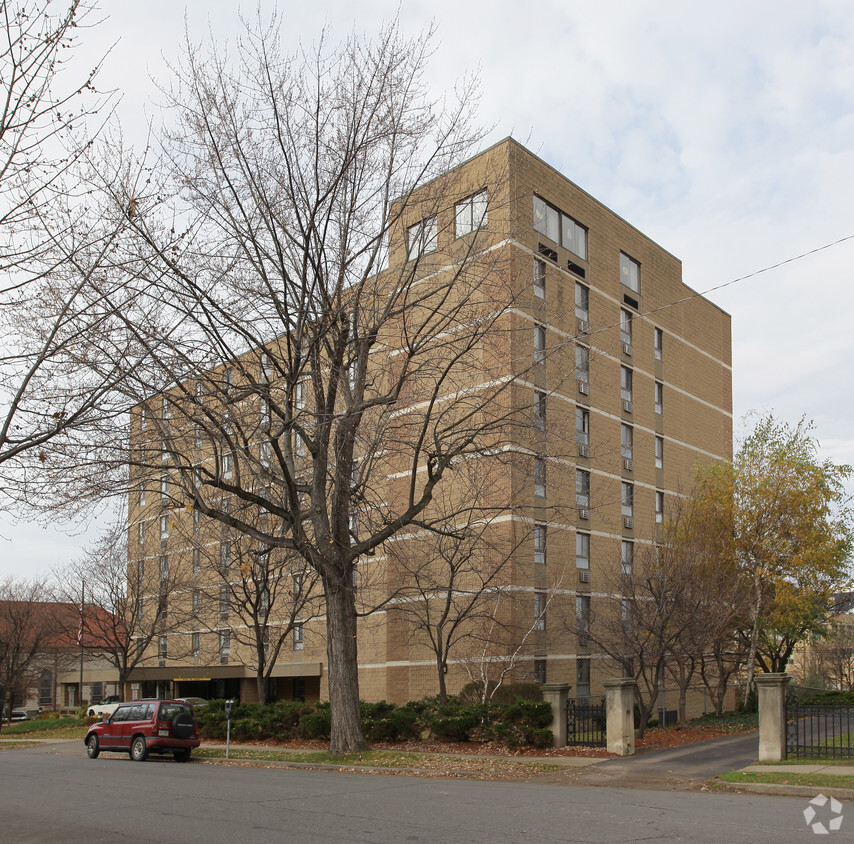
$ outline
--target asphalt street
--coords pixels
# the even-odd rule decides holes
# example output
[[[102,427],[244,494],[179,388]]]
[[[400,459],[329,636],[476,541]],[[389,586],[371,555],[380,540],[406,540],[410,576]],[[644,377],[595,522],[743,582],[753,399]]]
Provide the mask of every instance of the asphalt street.
[[[230,842],[491,842],[623,842],[644,840],[704,842],[782,842],[815,840],[804,821],[805,799],[730,794],[478,781],[201,764],[179,764],[167,758],[135,763],[123,755],[104,754],[97,760],[86,759],[82,742],[0,752],[0,837],[5,842]],[[851,840],[844,829],[829,839]]]

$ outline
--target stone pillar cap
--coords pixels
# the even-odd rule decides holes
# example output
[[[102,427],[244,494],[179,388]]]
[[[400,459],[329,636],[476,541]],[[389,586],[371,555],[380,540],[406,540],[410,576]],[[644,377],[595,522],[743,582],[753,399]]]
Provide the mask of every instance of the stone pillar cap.
[[[614,678],[606,679],[603,684],[605,688],[636,686],[637,684],[636,679],[629,677],[623,677],[621,678]]]
[[[785,673],[763,673],[754,675],[754,682],[760,685],[766,684],[770,685],[779,684],[785,684],[791,681],[791,676]]]

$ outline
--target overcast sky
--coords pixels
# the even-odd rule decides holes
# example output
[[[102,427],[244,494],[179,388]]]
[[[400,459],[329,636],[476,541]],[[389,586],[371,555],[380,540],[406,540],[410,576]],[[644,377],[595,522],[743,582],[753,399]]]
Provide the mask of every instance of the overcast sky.
[[[414,34],[434,21],[439,30],[429,78],[437,93],[449,90],[462,74],[479,72],[482,86],[481,119],[494,128],[488,142],[511,135],[683,261],[683,281],[701,293],[854,234],[854,9],[848,0],[687,3],[682,0],[599,0],[595,3],[547,0],[528,5],[508,0],[401,0],[400,15],[403,31]],[[814,420],[825,457],[854,464],[854,431],[851,426],[854,337],[844,292],[854,284],[854,238],[707,294],[733,316],[734,427],[748,410],[771,411],[792,424],[804,415]],[[146,115],[156,115],[157,90],[151,79],[168,79],[166,61],[178,57],[186,20],[194,41],[226,38],[239,27],[238,8],[254,16],[255,3],[201,0],[102,1],[105,21],[80,35],[78,55],[90,65],[114,43],[100,76],[102,87],[116,87],[123,97],[118,110],[127,137],[144,142]],[[378,0],[313,0],[309,3],[261,1],[262,11],[278,6],[291,44],[313,41],[325,23],[342,38],[354,27],[372,34],[397,10],[397,3]],[[34,575],[78,554],[87,537],[79,525],[71,536],[33,523],[13,525],[0,519],[0,574]]]

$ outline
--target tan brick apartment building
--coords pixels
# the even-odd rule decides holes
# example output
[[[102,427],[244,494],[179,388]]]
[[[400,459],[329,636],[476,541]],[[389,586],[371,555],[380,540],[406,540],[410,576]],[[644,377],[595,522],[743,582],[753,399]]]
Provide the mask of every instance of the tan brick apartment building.
[[[693,465],[732,456],[730,316],[683,284],[680,261],[513,140],[508,138],[447,174],[439,191],[425,185],[422,213],[416,202],[389,246],[389,269],[417,257],[422,275],[445,272],[469,238],[478,237],[485,254],[501,255],[492,266],[511,298],[471,386],[504,379],[511,385],[503,395],[528,423],[515,425],[502,444],[503,460],[481,477],[478,492],[491,515],[482,535],[492,565],[502,560],[472,631],[445,659],[448,689],[455,692],[474,675],[509,666],[508,678],[540,682],[569,682],[578,694],[596,692],[614,671],[591,647],[584,631],[602,613],[613,611],[615,581],[651,548],[670,498],[686,487]],[[210,577],[211,566],[240,582],[238,545],[181,503],[167,479],[169,458],[164,447],[162,489],[134,490],[130,504],[130,571],[145,578],[148,612],[165,607],[162,584],[168,583],[169,619],[157,648],[131,677],[129,694],[236,695],[251,701],[257,695],[251,656],[221,580]],[[360,621],[358,644],[362,698],[402,702],[437,692],[437,659],[407,613],[403,558],[419,555],[418,537],[410,530],[391,547],[358,563],[364,605],[383,605]],[[328,696],[323,611],[313,597],[286,620],[288,633],[272,672],[270,692],[280,698]],[[163,430],[148,423],[169,424],[168,399],[156,398],[134,417],[134,444],[156,443]],[[292,572],[285,579],[293,597],[306,587],[302,574]],[[389,469],[386,495],[397,496],[395,474]],[[196,433],[198,460],[208,459]],[[471,570],[459,589],[472,589]]]

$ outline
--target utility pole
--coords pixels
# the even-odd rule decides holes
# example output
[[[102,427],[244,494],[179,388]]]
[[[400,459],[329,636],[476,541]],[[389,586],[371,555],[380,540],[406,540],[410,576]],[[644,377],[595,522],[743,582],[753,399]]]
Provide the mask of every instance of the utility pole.
[[[83,635],[84,618],[85,596],[85,580],[82,580],[82,587],[80,613],[80,619],[78,635],[78,644],[80,648],[80,663],[79,692],[78,707],[83,705],[83,678],[84,662]]]

